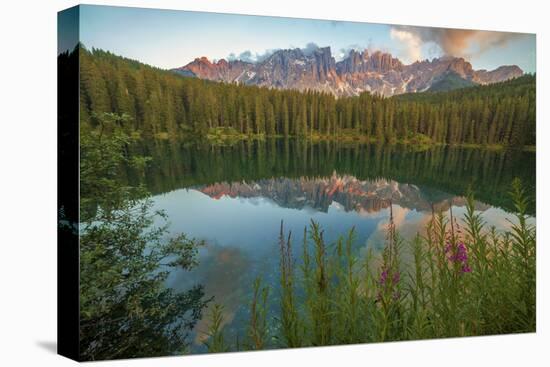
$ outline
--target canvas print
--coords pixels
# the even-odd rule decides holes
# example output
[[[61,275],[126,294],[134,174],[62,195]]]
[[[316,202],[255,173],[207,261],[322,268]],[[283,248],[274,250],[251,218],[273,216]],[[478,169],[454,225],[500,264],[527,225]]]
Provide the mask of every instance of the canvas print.
[[[60,348],[77,360],[94,360],[181,355],[536,332],[535,262],[536,258],[535,211],[536,92],[535,35],[508,32],[118,7],[83,5],[59,12],[59,85],[60,255],[70,260],[60,262],[60,330],[75,330],[74,338],[60,337]]]

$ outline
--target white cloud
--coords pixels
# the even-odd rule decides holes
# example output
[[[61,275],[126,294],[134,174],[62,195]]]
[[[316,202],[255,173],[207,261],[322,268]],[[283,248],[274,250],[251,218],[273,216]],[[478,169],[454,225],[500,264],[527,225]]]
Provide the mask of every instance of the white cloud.
[[[436,44],[444,53],[448,55],[468,58],[475,55],[479,55],[491,49],[505,46],[510,41],[525,36],[525,34],[502,32],[461,29],[420,27],[406,26],[392,26],[390,33],[392,39],[396,39],[404,43],[413,62],[423,57],[421,48],[423,44],[428,43]]]
[[[407,30],[403,30],[392,27],[390,31],[390,35],[392,39],[397,40],[405,44],[406,49],[406,54],[402,55],[408,59],[406,61],[410,63],[422,59],[422,41],[420,37],[416,34]]]

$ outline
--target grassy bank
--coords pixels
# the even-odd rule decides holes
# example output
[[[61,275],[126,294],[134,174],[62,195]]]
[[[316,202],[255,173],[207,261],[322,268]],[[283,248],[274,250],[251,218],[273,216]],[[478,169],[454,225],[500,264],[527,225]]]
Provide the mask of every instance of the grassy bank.
[[[251,133],[249,134],[239,133],[236,129],[232,128],[226,128],[220,127],[218,128],[213,128],[209,129],[205,136],[206,140],[211,144],[220,145],[231,144],[243,140],[265,140],[266,136],[265,134],[255,134]]]
[[[473,195],[468,196],[467,211],[463,218],[455,218],[452,213],[433,213],[424,235],[404,240],[395,229],[392,214],[388,223],[385,249],[381,255],[359,254],[353,250],[355,238],[353,229],[333,244],[325,242],[323,230],[314,222],[306,229],[300,258],[293,258],[294,238],[281,227],[279,242],[280,254],[280,291],[274,292],[257,280],[250,306],[250,320],[245,341],[236,342],[225,339],[219,309],[214,307],[212,326],[207,344],[209,352],[331,345],[511,333],[535,332],[536,323],[535,300],[535,259],[536,251],[535,228],[527,224],[526,210],[528,200],[519,182],[514,181],[510,194],[515,202],[516,219],[508,232],[498,233],[492,228],[487,228],[481,215],[475,212]],[[275,318],[268,318],[269,297],[276,297],[278,305]],[[405,252],[412,259],[405,262]]]
[[[462,143],[450,144],[434,141],[427,136],[422,134],[412,135],[405,139],[400,139],[392,138],[381,141],[375,137],[359,134],[354,130],[342,130],[336,134],[328,135],[319,134],[315,132],[307,135],[290,135],[286,138],[297,139],[302,139],[307,141],[316,142],[328,141],[346,143],[373,144],[397,144],[410,146],[416,149],[428,149],[434,146],[442,146],[447,145],[466,148],[495,150],[516,149],[532,152],[536,152],[536,147],[531,145],[526,145],[518,148],[507,146],[500,144],[482,144]],[[165,133],[158,133],[153,136],[158,140],[179,140],[192,141],[205,140],[214,145],[231,145],[240,141],[253,140],[265,140],[269,138],[285,138],[281,134],[268,135],[261,133],[257,134],[253,133],[246,134],[240,133],[233,128],[219,128],[210,128],[205,134],[199,134],[186,132],[176,136]]]

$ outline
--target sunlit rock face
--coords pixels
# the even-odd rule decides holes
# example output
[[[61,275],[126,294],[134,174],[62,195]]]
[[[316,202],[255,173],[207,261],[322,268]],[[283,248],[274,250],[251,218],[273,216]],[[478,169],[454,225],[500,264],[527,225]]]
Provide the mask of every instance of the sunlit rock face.
[[[388,53],[377,51],[371,53],[367,50],[351,50],[347,56],[340,61],[336,62],[329,47],[319,48],[308,52],[298,48],[294,49],[278,50],[264,59],[255,63],[238,60],[228,61],[224,59],[214,62],[205,57],[197,58],[189,64],[172,70],[181,75],[216,81],[262,86],[281,89],[313,90],[331,93],[337,96],[351,96],[366,92],[377,93],[385,96],[426,91],[432,88],[439,90],[443,84],[447,88],[461,87],[469,85],[496,83],[523,75],[523,71],[518,66],[512,65],[501,66],[494,70],[474,70],[469,62],[462,58],[445,56],[431,60],[419,61],[406,65]],[[454,83],[442,83],[453,79]]]
[[[392,203],[404,208],[413,209],[419,211],[443,211],[448,209],[452,199],[453,205],[461,206],[465,204],[465,198],[448,195],[432,200],[424,195],[418,186],[386,179],[368,180],[361,180],[349,175],[338,175],[335,171],[332,176],[323,178],[311,178],[305,177],[295,178],[276,178],[266,179],[250,182],[245,181],[228,183],[224,182],[194,188],[215,199],[219,199],[224,196],[246,198],[262,197],[270,199],[281,207],[301,209],[308,207],[326,213],[332,204],[346,211],[355,211],[359,213],[368,213],[377,212],[388,207]],[[487,206],[477,202],[477,209],[484,210]]]

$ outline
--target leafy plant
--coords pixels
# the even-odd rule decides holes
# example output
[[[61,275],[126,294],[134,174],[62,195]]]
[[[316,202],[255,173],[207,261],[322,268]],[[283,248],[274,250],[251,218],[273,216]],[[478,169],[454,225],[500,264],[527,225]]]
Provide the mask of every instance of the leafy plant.
[[[167,239],[167,224],[156,224],[166,220],[164,213],[153,210],[152,201],[143,186],[128,187],[121,184],[115,177],[123,164],[136,164],[137,168],[143,168],[147,158],[128,160],[126,151],[129,138],[123,131],[124,124],[128,121],[127,117],[113,114],[95,114],[99,125],[98,129],[81,131],[81,178],[80,273],[80,351],[82,359],[91,360],[164,355],[182,351],[187,347],[189,334],[198,320],[202,317],[202,310],[207,304],[202,286],[197,285],[185,292],[177,293],[165,286],[168,270],[176,268],[188,270],[197,265],[196,255],[200,242],[188,238],[183,234]]]

